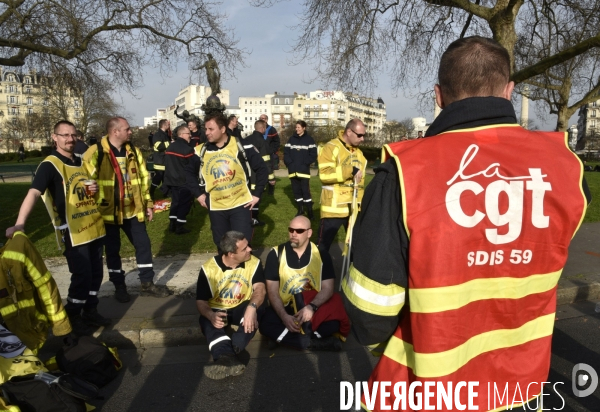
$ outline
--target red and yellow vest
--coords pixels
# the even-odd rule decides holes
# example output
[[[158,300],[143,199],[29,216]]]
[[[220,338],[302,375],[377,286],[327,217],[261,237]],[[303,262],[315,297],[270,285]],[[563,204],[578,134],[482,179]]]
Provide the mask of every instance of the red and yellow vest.
[[[425,139],[394,143],[384,147],[384,157],[393,158],[399,171],[405,229],[410,238],[409,259],[408,301],[401,314],[399,323],[370,379],[370,387],[376,381],[406,382],[407,387],[414,381],[454,382],[479,382],[475,404],[482,411],[507,409],[498,403],[488,402],[488,384],[497,386],[502,393],[508,383],[509,407],[518,384],[524,396],[529,383],[546,381],[549,373],[552,335],[556,308],[556,286],[566,261],[569,243],[580,225],[586,210],[586,200],[581,188],[583,170],[581,162],[568,148],[566,133],[527,131],[516,125],[498,125],[448,132]],[[540,384],[529,390],[529,399],[541,392]],[[467,404],[467,390],[461,390],[460,403]],[[376,399],[373,410],[380,410],[380,399]]]

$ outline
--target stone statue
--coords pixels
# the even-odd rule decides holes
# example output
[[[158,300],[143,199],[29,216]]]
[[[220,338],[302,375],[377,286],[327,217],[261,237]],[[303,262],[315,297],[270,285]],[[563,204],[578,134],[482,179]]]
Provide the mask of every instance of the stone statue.
[[[221,92],[220,85],[220,72],[216,61],[210,53],[208,55],[208,60],[202,65],[196,68],[196,71],[200,69],[205,68],[208,82],[211,89],[211,95],[216,95]]]
[[[179,106],[178,104],[174,112],[174,113],[176,117],[181,119],[185,121],[186,126],[188,122],[192,120],[196,120],[199,127],[201,124],[201,119],[200,119],[194,114],[190,115],[188,111],[184,110],[181,114],[181,115],[177,113],[178,108],[179,110]]]

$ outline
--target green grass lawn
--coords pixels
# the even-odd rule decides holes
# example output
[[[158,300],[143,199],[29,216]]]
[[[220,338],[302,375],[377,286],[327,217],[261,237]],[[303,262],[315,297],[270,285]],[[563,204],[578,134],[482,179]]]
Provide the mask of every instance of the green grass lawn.
[[[17,162],[17,160],[5,161],[0,162],[0,165],[37,165],[43,161],[45,157],[28,157],[24,159],[24,162]]]
[[[191,232],[185,235],[174,235],[168,231],[168,212],[156,213],[153,221],[147,224],[148,232],[152,242],[153,254],[164,255],[215,252],[216,248],[213,243],[207,211],[196,202],[187,218]],[[255,228],[253,243],[254,247],[269,247],[285,242],[288,238],[287,229],[289,221],[295,216],[296,211],[289,178],[278,178],[274,196],[263,195],[260,219],[265,222],[265,226]],[[55,236],[42,200],[40,200],[28,220],[26,230],[38,249],[44,257],[59,256],[62,252],[58,249]],[[0,204],[0,230],[4,233],[5,229],[13,225],[17,218],[19,207],[29,188],[30,183],[0,183],[0,190],[3,200]],[[584,222],[600,222],[600,172],[585,172],[586,178],[595,200],[588,208]],[[318,178],[311,178],[311,194],[316,203],[314,207],[315,215],[312,240],[316,242],[320,214],[318,200],[320,196],[321,185]],[[135,251],[122,232],[122,256],[133,256]],[[346,232],[342,229],[338,233],[337,241],[343,242]],[[372,179],[373,175],[367,175],[367,183]]]
[[[147,223],[147,229],[151,239],[153,255],[164,255],[215,252],[216,248],[213,242],[207,211],[196,202],[187,219],[187,227],[192,231],[184,235],[174,235],[168,231],[169,212],[156,213],[153,222]],[[260,219],[265,222],[265,226],[255,228],[253,247],[269,247],[277,245],[288,240],[287,228],[290,220],[295,216],[297,209],[292,200],[293,196],[289,178],[278,178],[274,196],[263,195]],[[62,252],[57,248],[56,239],[46,210],[41,199],[35,207],[27,222],[26,231],[44,257],[59,256]],[[30,183],[0,183],[0,192],[5,200],[0,203],[0,229],[2,233],[16,221],[20,205],[30,187]],[[311,178],[311,195],[316,202],[314,206],[315,218],[313,222],[313,235],[312,240],[316,242],[320,216],[319,202],[321,186],[319,178]],[[121,256],[134,256],[134,250],[122,231]],[[338,240],[342,243],[346,235],[343,227],[338,234]],[[373,175],[367,175],[367,183],[372,179]]]

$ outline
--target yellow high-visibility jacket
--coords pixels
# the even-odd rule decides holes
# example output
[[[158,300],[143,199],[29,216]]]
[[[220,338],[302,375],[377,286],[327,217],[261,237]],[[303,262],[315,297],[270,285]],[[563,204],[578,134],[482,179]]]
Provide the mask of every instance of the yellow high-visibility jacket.
[[[45,342],[50,325],[55,336],[62,336],[71,332],[71,326],[63,306],[57,285],[47,268],[41,256],[33,244],[23,232],[17,231],[0,251],[0,313],[5,322],[8,329],[13,333],[30,349],[35,353]]]
[[[123,187],[124,181],[120,168],[116,162],[109,145],[108,137],[104,136],[99,144],[91,146],[83,156],[83,164],[91,178],[97,181],[99,188],[96,199],[99,211],[106,224],[122,224],[125,217],[124,208]],[[130,186],[134,207],[134,213],[140,222],[144,221],[147,208],[153,208],[153,203],[149,193],[149,176],[144,158],[140,150],[126,143],[126,171],[130,182]],[[100,165],[98,167],[98,159],[100,155],[99,145],[101,145],[102,157]]]
[[[367,162],[361,150],[348,145],[339,137],[330,141],[320,150],[318,155],[319,175],[322,185],[322,189],[320,201],[321,205],[321,218],[343,218],[349,216],[352,201],[353,189],[353,168],[355,167],[361,170],[363,174],[362,178],[358,185],[358,203],[360,204],[364,191],[364,183],[366,166]]]

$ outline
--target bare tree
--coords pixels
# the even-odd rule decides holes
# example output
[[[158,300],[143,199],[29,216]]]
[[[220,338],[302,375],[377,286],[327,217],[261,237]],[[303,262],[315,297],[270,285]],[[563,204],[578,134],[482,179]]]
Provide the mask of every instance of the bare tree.
[[[367,93],[377,86],[378,74],[388,72],[391,77],[393,90],[410,89],[422,84],[431,84],[436,75],[437,61],[449,43],[460,37],[477,34],[492,37],[508,50],[513,70],[511,79],[518,83],[540,76],[555,67],[600,47],[600,24],[591,24],[578,40],[550,50],[545,55],[537,55],[529,61],[516,59],[520,38],[533,38],[535,27],[530,24],[530,13],[537,12],[541,22],[551,16],[540,12],[548,8],[548,0],[442,0],[305,0],[301,23],[295,27],[300,33],[292,49],[294,61],[312,61],[316,72],[315,77],[326,84],[348,90],[355,90]],[[564,10],[578,9],[581,13],[596,19],[600,14],[595,0],[563,0],[560,7]],[[255,5],[267,5],[270,0],[254,0]],[[567,27],[563,27],[557,35],[563,35]]]
[[[224,71],[231,74],[242,62],[245,51],[237,47],[237,41],[231,28],[226,26],[226,17],[220,10],[221,3],[209,0],[160,0],[148,1],[128,0],[112,1],[96,0],[82,1],[56,0],[47,1],[27,0],[4,1],[0,2],[0,65],[37,67],[46,70],[54,63],[62,62],[73,72],[83,71],[107,74],[115,84],[132,88],[139,84],[142,73],[139,68],[148,62],[164,70],[172,69],[182,58],[189,60],[190,68],[198,66],[206,57],[209,52],[222,57],[219,63]]]
[[[589,37],[592,32],[596,31],[600,22],[600,0],[588,0],[584,8],[574,2],[547,0],[546,6],[540,9],[529,7],[523,13],[523,24],[530,25],[527,35],[522,35],[517,43],[515,57],[519,66],[533,65],[536,61],[570,48]],[[569,118],[583,105],[597,99],[600,88],[600,49],[594,48],[565,62],[552,67],[541,74],[525,80],[524,84],[528,85],[526,93],[530,99],[545,102],[544,109],[557,116],[556,130],[567,130]],[[520,88],[519,92],[524,92],[524,88]]]

